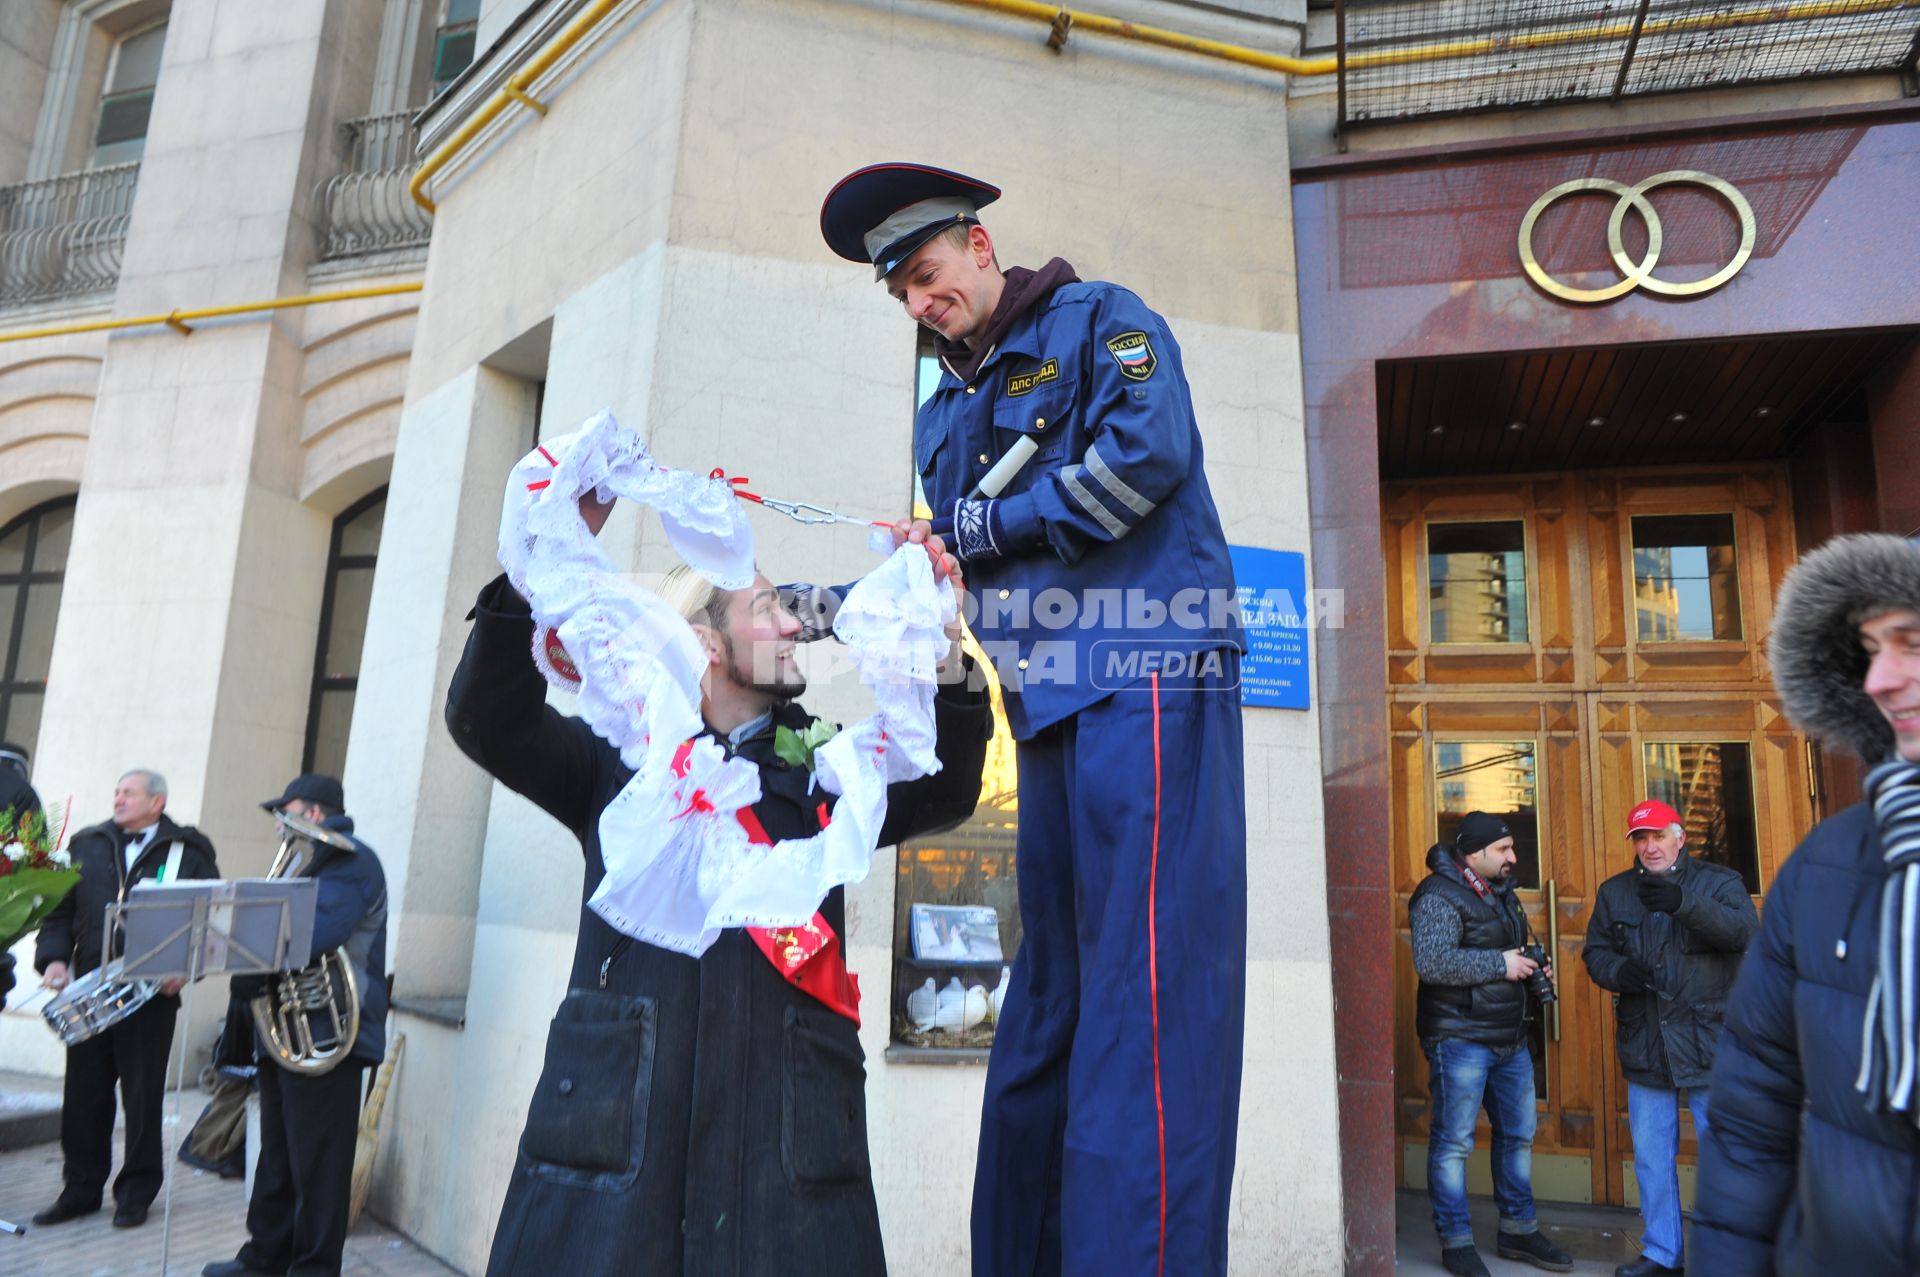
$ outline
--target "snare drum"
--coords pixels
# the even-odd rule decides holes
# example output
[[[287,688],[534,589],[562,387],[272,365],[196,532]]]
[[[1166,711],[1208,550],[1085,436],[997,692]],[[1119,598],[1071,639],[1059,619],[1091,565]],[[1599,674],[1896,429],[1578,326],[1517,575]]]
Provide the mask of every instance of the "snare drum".
[[[77,978],[43,1008],[42,1014],[52,1030],[70,1047],[84,1042],[130,1016],[155,996],[159,989],[158,981],[139,979],[128,980],[120,978],[125,959],[118,960]]]

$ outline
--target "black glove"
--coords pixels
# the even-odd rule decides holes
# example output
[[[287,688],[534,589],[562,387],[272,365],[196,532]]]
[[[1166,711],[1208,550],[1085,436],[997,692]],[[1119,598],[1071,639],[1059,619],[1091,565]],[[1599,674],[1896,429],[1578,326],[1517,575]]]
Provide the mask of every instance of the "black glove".
[[[1003,553],[1000,544],[1000,522],[996,499],[974,500],[958,499],[949,510],[931,520],[931,531],[942,538],[951,552],[964,563],[975,563],[1001,558]]]
[[[1654,986],[1655,970],[1640,959],[1630,957],[1625,960],[1616,974],[1615,981],[1621,993],[1638,993],[1648,991]]]
[[[1638,877],[1637,888],[1640,900],[1647,911],[1672,914],[1681,906],[1683,896],[1680,885],[1671,873],[1643,873]]]

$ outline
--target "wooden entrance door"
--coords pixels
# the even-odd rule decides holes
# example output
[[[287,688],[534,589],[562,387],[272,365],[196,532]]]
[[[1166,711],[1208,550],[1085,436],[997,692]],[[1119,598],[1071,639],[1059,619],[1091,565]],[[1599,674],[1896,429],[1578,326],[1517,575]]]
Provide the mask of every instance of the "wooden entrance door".
[[[1769,683],[1763,644],[1777,587],[1794,554],[1788,481],[1781,468],[1669,469],[1383,484],[1395,886],[1398,894],[1396,1086],[1403,1185],[1425,1186],[1427,1066],[1414,1031],[1415,986],[1404,904],[1426,872],[1426,852],[1474,807],[1506,816],[1521,850],[1520,895],[1537,938],[1553,950],[1560,1000],[1533,1021],[1540,1124],[1534,1148],[1535,1194],[1544,1199],[1635,1205],[1625,1087],[1615,1054],[1612,996],[1590,982],[1580,956],[1596,889],[1633,863],[1623,820],[1642,797],[1660,797],[1684,813],[1691,851],[1739,868],[1757,898],[1814,816],[1805,742],[1786,724]],[[1683,1130],[1683,1185],[1691,1190],[1691,1128]],[[1470,1163],[1470,1185],[1487,1192],[1486,1160]]]

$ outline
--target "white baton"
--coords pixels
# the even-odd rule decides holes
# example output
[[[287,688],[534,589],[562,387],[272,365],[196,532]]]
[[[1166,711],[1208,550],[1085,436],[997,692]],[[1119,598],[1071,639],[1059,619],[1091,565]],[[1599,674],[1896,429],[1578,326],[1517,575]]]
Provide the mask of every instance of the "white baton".
[[[978,483],[968,499],[972,500],[995,498],[1020,471],[1037,450],[1038,444],[1032,437],[1022,435]]]

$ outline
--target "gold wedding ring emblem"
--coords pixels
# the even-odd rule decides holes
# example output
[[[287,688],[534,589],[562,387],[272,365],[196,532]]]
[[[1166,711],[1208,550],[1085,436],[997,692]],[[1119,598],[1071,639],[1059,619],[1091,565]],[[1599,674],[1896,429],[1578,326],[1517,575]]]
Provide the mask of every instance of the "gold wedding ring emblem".
[[[1579,178],[1557,185],[1540,196],[1528,210],[1519,228],[1518,247],[1525,272],[1541,289],[1558,298],[1579,304],[1610,301],[1638,287],[1658,294],[1677,297],[1696,296],[1717,289],[1739,272],[1751,255],[1756,240],[1756,223],[1751,205],[1735,187],[1721,178],[1695,170],[1673,170],[1653,175],[1629,186],[1604,178]],[[1654,278],[1663,243],[1662,223],[1647,195],[1656,188],[1676,184],[1701,186],[1717,195],[1737,217],[1740,229],[1740,244],[1729,263],[1704,279],[1678,284]],[[1535,224],[1547,208],[1565,196],[1590,191],[1607,193],[1618,197],[1607,225],[1607,248],[1614,264],[1624,278],[1603,288],[1583,289],[1560,283],[1539,264],[1531,242]],[[1647,228],[1647,244],[1640,262],[1629,258],[1621,235],[1628,210],[1637,212]]]

